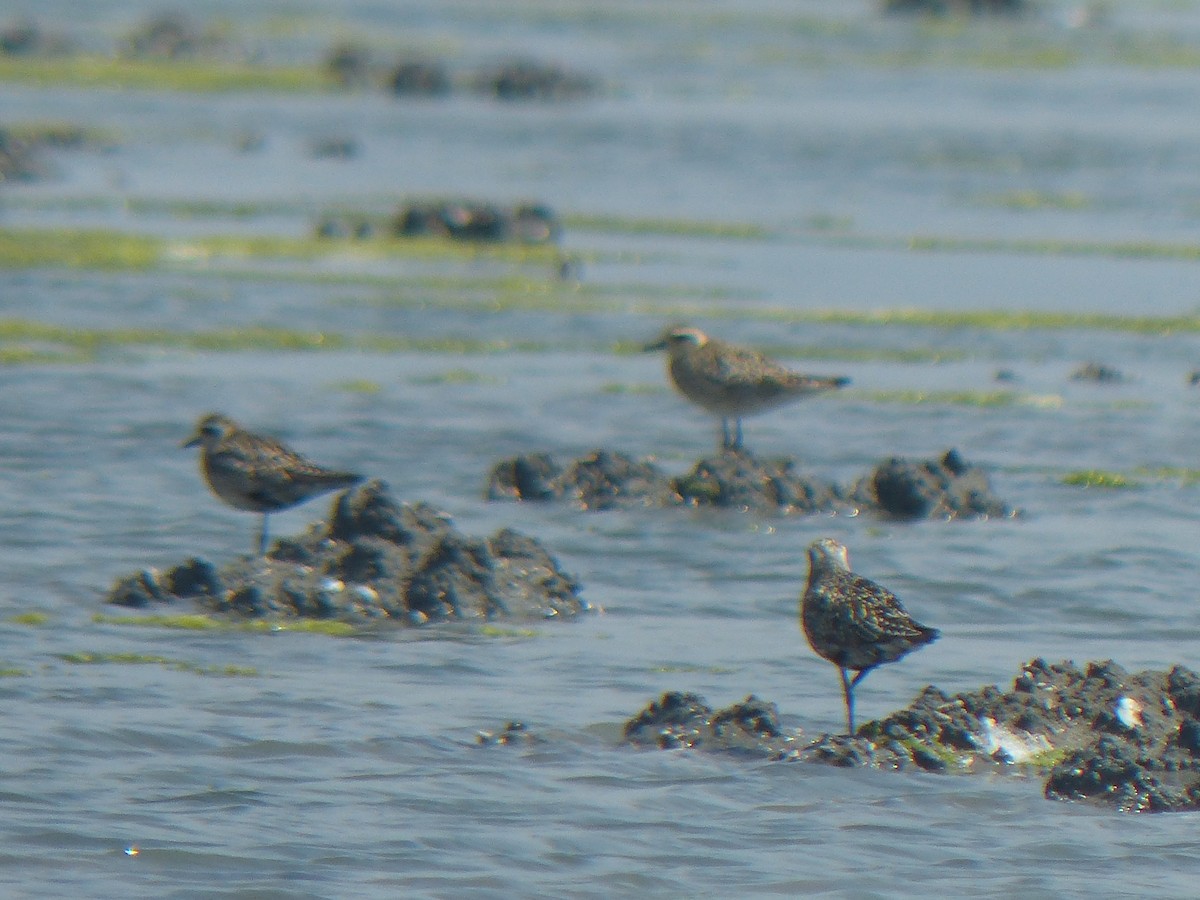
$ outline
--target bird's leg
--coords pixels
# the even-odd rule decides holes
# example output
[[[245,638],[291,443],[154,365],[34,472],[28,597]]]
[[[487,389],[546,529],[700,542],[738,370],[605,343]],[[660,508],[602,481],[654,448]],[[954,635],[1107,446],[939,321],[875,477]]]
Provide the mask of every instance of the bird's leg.
[[[841,669],[846,700],[849,727],[851,736],[854,736],[853,690],[863,678],[873,670],[874,666],[870,666],[857,672],[853,679],[847,681],[846,670]]]
[[[262,525],[259,538],[258,552],[259,556],[265,556],[267,551],[268,537],[268,519],[269,513],[265,512],[263,514]]]
[[[721,450],[724,451],[731,447],[731,441],[728,418],[722,417],[721,421],[722,433],[722,437]]]
[[[854,733],[854,711],[853,688],[858,676],[857,675],[853,683],[848,676],[845,668],[839,666],[839,671],[841,676],[843,687],[845,704],[847,713],[848,735],[853,737]]]
[[[743,445],[742,421],[739,416],[736,420],[736,432],[734,444],[734,448],[740,450],[742,449]]]

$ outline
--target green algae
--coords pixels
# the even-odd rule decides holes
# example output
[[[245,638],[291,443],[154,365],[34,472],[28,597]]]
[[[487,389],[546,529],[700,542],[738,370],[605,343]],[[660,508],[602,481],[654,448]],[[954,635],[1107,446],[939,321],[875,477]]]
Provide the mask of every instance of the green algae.
[[[150,237],[96,230],[0,228],[0,268],[20,269],[52,266],[106,270],[147,270],[158,264],[161,260],[163,241]]]
[[[772,237],[774,233],[765,227],[749,223],[744,223],[664,218],[638,218],[598,215],[572,214],[564,217],[564,226],[576,230],[633,235],[644,235],[759,240]]]
[[[0,669],[0,678],[11,678],[28,677],[30,673],[26,670],[14,667],[4,667]]]
[[[30,611],[24,613],[16,614],[8,617],[7,621],[14,624],[32,627],[39,627],[49,623],[51,617],[48,613],[37,611]]]
[[[76,665],[156,665],[176,671],[182,671],[202,675],[226,677],[257,677],[260,673],[254,667],[235,665],[204,666],[186,661],[172,659],[164,656],[126,652],[76,652],[55,654],[61,661]]]
[[[76,147],[84,145],[109,146],[117,142],[117,134],[109,129],[84,126],[64,121],[47,120],[45,121],[25,121],[5,125],[3,129],[7,134],[21,141],[28,143],[56,147]]]
[[[1127,316],[1099,313],[1048,312],[1035,310],[935,310],[911,308],[883,308],[869,311],[839,310],[821,310],[798,314],[798,319],[824,324],[875,326],[879,325],[949,329],[966,329],[986,331],[1081,330],[1157,335],[1200,332],[1200,315],[1184,315],[1166,316],[1138,315]]]
[[[149,346],[211,351],[263,350],[314,350],[345,349],[352,345],[347,337],[321,332],[308,332],[282,328],[252,327],[204,332],[175,332],[162,329],[123,328],[119,329],[77,328],[16,318],[0,319],[0,343],[35,342],[63,345],[86,355],[92,355],[102,349],[114,347]]]
[[[486,375],[464,368],[454,368],[441,372],[411,378],[410,383],[423,386],[438,385],[463,385],[496,384],[502,383],[502,379]]]
[[[120,616],[101,613],[97,613],[92,616],[92,623],[139,627],[154,627],[192,631],[219,630],[231,628],[231,624],[203,614],[153,614]]]
[[[1035,752],[1014,764],[1028,770],[1044,771],[1052,769],[1065,759],[1070,751],[1065,747],[1050,747],[1046,749]]]
[[[71,54],[58,56],[0,56],[0,81],[39,86],[62,85],[92,88],[111,88],[203,93],[218,93],[239,91],[298,92],[321,92],[331,90],[334,85],[328,76],[315,67],[249,65],[221,59],[205,60],[176,60],[112,57],[93,54]]]
[[[360,241],[337,241],[311,237],[209,235],[186,239],[173,239],[102,229],[74,229],[0,228],[0,268],[17,269],[47,267],[139,271],[227,259],[247,259],[302,262],[338,257],[384,260],[391,258],[430,259],[490,259],[515,263],[555,263],[558,258],[558,249],[543,245],[501,244],[478,244],[435,238],[403,238],[381,237]]]
[[[1065,485],[1089,488],[1119,489],[1139,487],[1140,483],[1118,472],[1110,472],[1092,469],[1072,472],[1062,476],[1061,481]]]
[[[1008,407],[1020,405],[1046,406],[1046,399],[1007,390],[982,391],[978,390],[949,391],[895,390],[886,391],[851,392],[872,402],[905,405],[939,405],[962,406],[985,408]]]
[[[1185,486],[1200,482],[1200,470],[1183,467],[1172,467],[1162,466],[1160,467],[1138,467],[1135,471],[1137,475],[1160,480],[1171,481],[1178,481]]]
[[[199,631],[213,630],[259,632],[278,632],[282,631],[323,634],[334,636],[350,636],[360,632],[361,628],[352,624],[335,620],[321,619],[260,619],[238,620],[222,619],[202,614],[171,614],[115,615],[99,613],[93,615],[92,621],[97,624]]]
[[[479,355],[509,352],[543,352],[551,348],[543,342],[448,337],[444,338],[414,338],[374,334],[351,335],[260,326],[196,332],[178,332],[161,329],[121,328],[117,329],[77,328],[16,318],[0,319],[0,362],[8,349],[5,345],[19,345],[12,356],[17,360],[73,361],[94,359],[99,352],[119,348],[167,348],[206,352],[303,352],[356,350],[382,353],[405,352],[463,355]],[[32,354],[25,352],[24,345],[31,343],[68,347],[67,353],[42,350]],[[365,382],[343,383],[343,389],[370,391],[371,385]]]
[[[330,385],[331,389],[342,393],[361,394],[373,394],[378,393],[382,390],[382,386],[379,382],[368,379],[348,379],[336,382]]]
[[[1000,194],[983,195],[976,200],[979,204],[1017,210],[1028,211],[1049,209],[1064,210],[1079,210],[1089,208],[1094,202],[1083,193],[1074,191],[1051,193],[1029,189],[1023,189]]]
[[[663,385],[642,383],[638,384],[612,382],[601,386],[600,393],[611,395],[650,395],[663,393],[667,390]]]
[[[938,741],[926,741],[911,736],[903,738],[898,741],[909,753],[914,759],[918,759],[923,754],[930,754],[944,765],[947,771],[957,770],[964,771],[970,767],[974,757],[970,754],[951,747]]]
[[[1183,467],[1161,466],[1156,467],[1138,466],[1130,473],[1101,470],[1082,470],[1068,473],[1060,477],[1061,483],[1073,486],[1107,488],[1115,489],[1140,487],[1146,481],[1177,482],[1186,487],[1200,482],[1200,470]]]
[[[499,626],[492,624],[486,624],[481,626],[476,630],[479,635],[491,638],[513,638],[528,639],[541,637],[543,633],[535,629]]]

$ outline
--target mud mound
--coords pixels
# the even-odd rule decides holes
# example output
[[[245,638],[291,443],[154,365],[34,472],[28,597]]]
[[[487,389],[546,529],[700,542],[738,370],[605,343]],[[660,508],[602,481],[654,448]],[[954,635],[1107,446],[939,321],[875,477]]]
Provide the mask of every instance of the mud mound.
[[[336,497],[328,521],[314,524],[305,535],[278,540],[266,557],[243,557],[221,568],[195,557],[161,574],[147,569],[116,581],[107,602],[140,609],[185,600],[209,611],[245,617],[307,617],[356,622],[389,619],[408,624],[453,620],[526,619],[576,615],[591,608],[579,595],[577,584],[536,541],[506,528],[487,539],[469,537],[456,530],[448,517],[424,503],[408,504],[394,501],[383,482],[376,480]]]
[[[487,498],[533,501],[569,500],[586,509],[638,506],[710,506],[766,513],[805,513],[868,510],[896,518],[964,518],[1014,515],[1014,510],[992,492],[987,474],[966,462],[952,449],[936,460],[914,461],[891,457],[848,488],[798,471],[796,461],[789,458],[762,460],[745,450],[730,450],[699,460],[687,474],[671,478],[654,463],[602,448],[563,467],[549,453],[533,453],[504,460],[494,466],[489,478]]]
[[[1176,811],[1200,809],[1200,675],[1179,665],[1167,671],[1130,673],[1112,661],[1090,663],[1081,668],[1069,662],[1053,664],[1038,658],[1023,666],[1008,692],[992,686],[952,695],[932,686],[925,688],[909,707],[860,727],[856,735],[823,735],[813,740],[781,729],[774,705],[751,697],[724,710],[714,710],[695,694],[670,693],[653,702],[625,724],[624,741],[637,746],[745,753],[762,757],[823,763],[838,766],[920,770],[963,774],[994,773],[1012,768],[1045,773],[1044,794],[1051,799],[1100,801],[1125,811]]]

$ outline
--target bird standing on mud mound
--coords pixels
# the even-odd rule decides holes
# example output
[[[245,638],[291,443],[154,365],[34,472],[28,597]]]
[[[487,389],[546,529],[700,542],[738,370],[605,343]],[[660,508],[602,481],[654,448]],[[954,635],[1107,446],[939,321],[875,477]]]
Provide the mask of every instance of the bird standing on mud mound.
[[[686,398],[722,419],[722,450],[742,448],[742,417],[788,403],[816,393],[839,388],[849,383],[849,378],[805,375],[789,370],[756,351],[710,338],[698,329],[687,327],[669,328],[654,342],[645,347],[645,351],[668,350],[668,371],[674,384]],[[730,418],[735,419],[735,430],[731,435]]]
[[[235,421],[216,413],[201,417],[192,436],[182,443],[182,447],[201,446],[201,470],[211,490],[223,501],[234,508],[263,514],[258,546],[259,555],[265,555],[268,539],[268,514],[291,507],[326,492],[358,483],[363,478],[358,474],[328,470],[313,463],[278,442],[242,429]]]
[[[908,614],[894,594],[877,584],[850,571],[847,547],[828,537],[809,546],[810,571],[800,610],[801,625],[811,646],[817,654],[839,667],[843,685],[849,734],[855,734],[853,689],[874,667],[899,660],[909,652],[937,639],[940,631],[919,624]],[[850,680],[846,670],[854,670],[857,674]]]

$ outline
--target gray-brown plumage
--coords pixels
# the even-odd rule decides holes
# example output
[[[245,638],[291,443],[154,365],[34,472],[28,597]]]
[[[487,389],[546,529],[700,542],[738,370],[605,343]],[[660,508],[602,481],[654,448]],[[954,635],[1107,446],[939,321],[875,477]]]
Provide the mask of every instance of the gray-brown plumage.
[[[246,431],[231,419],[216,413],[200,417],[192,436],[182,443],[183,447],[201,446],[200,463],[202,473],[214,494],[227,504],[237,509],[263,513],[258,546],[259,555],[265,554],[268,540],[268,517],[270,513],[291,507],[328,491],[350,486],[362,480],[362,476],[352,473],[329,470],[314,464],[277,441]]]
[[[919,624],[907,613],[895,595],[880,585],[850,571],[847,547],[828,537],[809,546],[810,572],[800,609],[801,625],[815,653],[838,666],[842,678],[849,734],[854,735],[854,688],[875,667],[898,660],[911,651],[938,639],[939,630]],[[847,669],[856,671],[852,680],[848,675]]]
[[[817,393],[839,388],[849,383],[849,378],[806,375],[787,369],[756,351],[710,338],[698,329],[687,327],[669,328],[655,341],[644,348],[648,351],[667,349],[669,374],[675,386],[685,397],[722,420],[721,450],[742,448],[742,417],[770,409]],[[731,435],[729,420],[735,420],[735,429]]]

